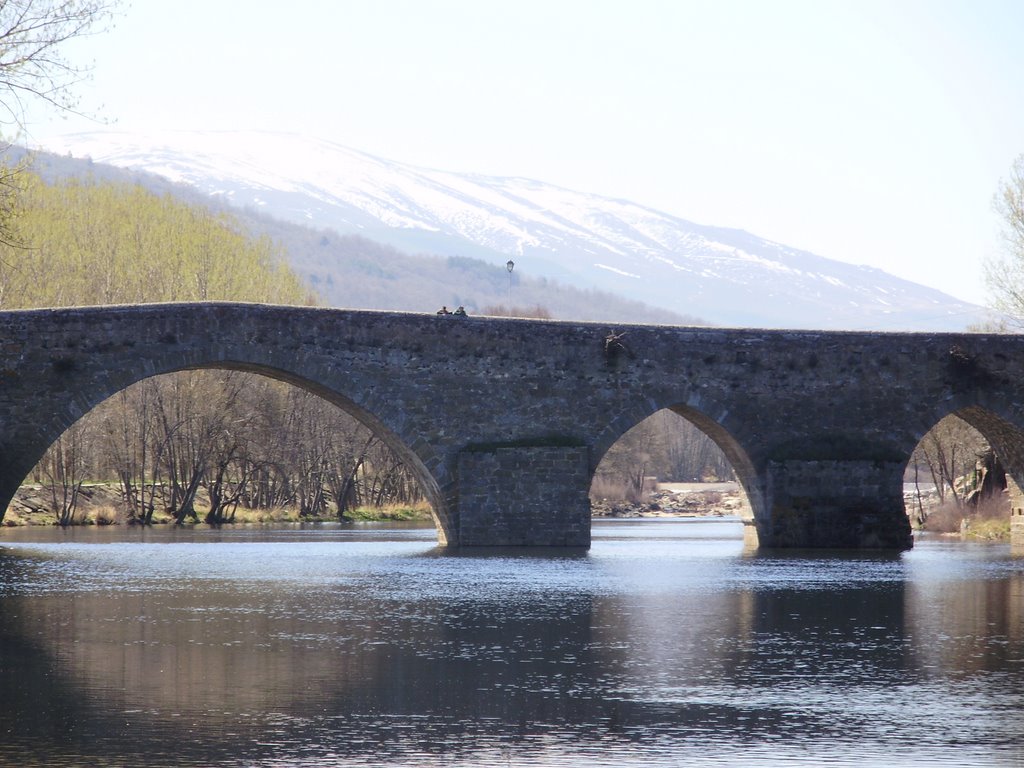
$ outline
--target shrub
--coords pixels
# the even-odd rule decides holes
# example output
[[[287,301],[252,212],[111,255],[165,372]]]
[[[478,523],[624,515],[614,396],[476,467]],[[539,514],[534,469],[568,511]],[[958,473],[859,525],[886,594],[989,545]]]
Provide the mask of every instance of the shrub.
[[[596,475],[591,485],[590,496],[592,502],[603,500],[614,502],[626,502],[634,504],[643,502],[646,495],[643,488],[638,488],[636,483],[625,481],[618,477],[603,475]]]
[[[90,515],[91,521],[97,525],[109,525],[120,524],[123,520],[123,514],[118,510],[110,506],[100,506],[93,509]]]
[[[947,501],[929,512],[922,526],[927,531],[939,533],[958,533],[961,528],[961,523],[965,516],[964,510],[955,502]]]

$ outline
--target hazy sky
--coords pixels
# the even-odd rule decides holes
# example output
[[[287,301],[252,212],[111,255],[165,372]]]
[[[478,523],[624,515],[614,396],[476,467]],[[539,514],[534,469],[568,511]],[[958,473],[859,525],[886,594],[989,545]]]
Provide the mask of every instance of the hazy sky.
[[[691,1],[455,0],[293,0],[289,3],[215,0],[138,1],[124,10],[115,29],[69,48],[69,57],[95,63],[92,82],[80,90],[82,102],[121,129],[266,129],[308,133],[394,160],[454,171],[535,178],[570,188],[633,200],[702,224],[736,227],[828,257],[875,266],[981,304],[986,300],[980,264],[1000,247],[991,197],[1016,156],[1024,152],[1024,3],[1019,0]],[[48,134],[95,129],[97,124],[32,110],[30,140],[44,144]]]

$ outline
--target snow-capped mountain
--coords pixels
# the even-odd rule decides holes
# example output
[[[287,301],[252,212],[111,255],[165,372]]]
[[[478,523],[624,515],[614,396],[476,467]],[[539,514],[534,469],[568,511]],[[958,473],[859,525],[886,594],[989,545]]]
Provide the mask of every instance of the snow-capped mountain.
[[[845,264],[756,237],[744,231],[704,226],[630,202],[568,190],[533,180],[454,173],[416,167],[371,156],[336,143],[288,134],[260,132],[173,132],[145,135],[105,131],[62,136],[45,142],[44,150],[154,173],[226,199],[236,206],[254,206],[275,217],[344,233],[357,233],[410,251],[481,257],[501,264],[512,257],[519,272],[603,290],[724,325],[836,329],[959,330],[984,318],[986,311],[942,293],[868,267]]]

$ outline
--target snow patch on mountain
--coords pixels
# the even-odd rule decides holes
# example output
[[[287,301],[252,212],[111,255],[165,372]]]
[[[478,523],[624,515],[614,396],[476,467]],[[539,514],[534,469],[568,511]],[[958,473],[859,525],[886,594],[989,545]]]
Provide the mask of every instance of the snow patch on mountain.
[[[102,131],[57,137],[43,143],[41,149],[154,173],[242,206],[258,206],[266,213],[297,223],[365,235],[427,252],[482,255],[500,263],[513,256],[518,271],[612,292],[719,324],[811,328],[958,330],[985,317],[985,310],[879,270],[837,262],[736,230],[704,226],[632,202],[569,190],[530,179],[461,174],[417,167],[376,157],[330,141],[283,133],[194,131],[139,134]]]

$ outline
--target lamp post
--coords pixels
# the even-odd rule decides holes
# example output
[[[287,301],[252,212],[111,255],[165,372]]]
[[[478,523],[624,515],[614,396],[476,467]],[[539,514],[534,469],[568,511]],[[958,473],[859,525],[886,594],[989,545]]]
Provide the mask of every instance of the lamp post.
[[[515,265],[513,260],[510,259],[506,264],[506,267],[509,274],[508,291],[509,311],[510,313],[512,308],[511,303],[512,277],[512,273]]]

